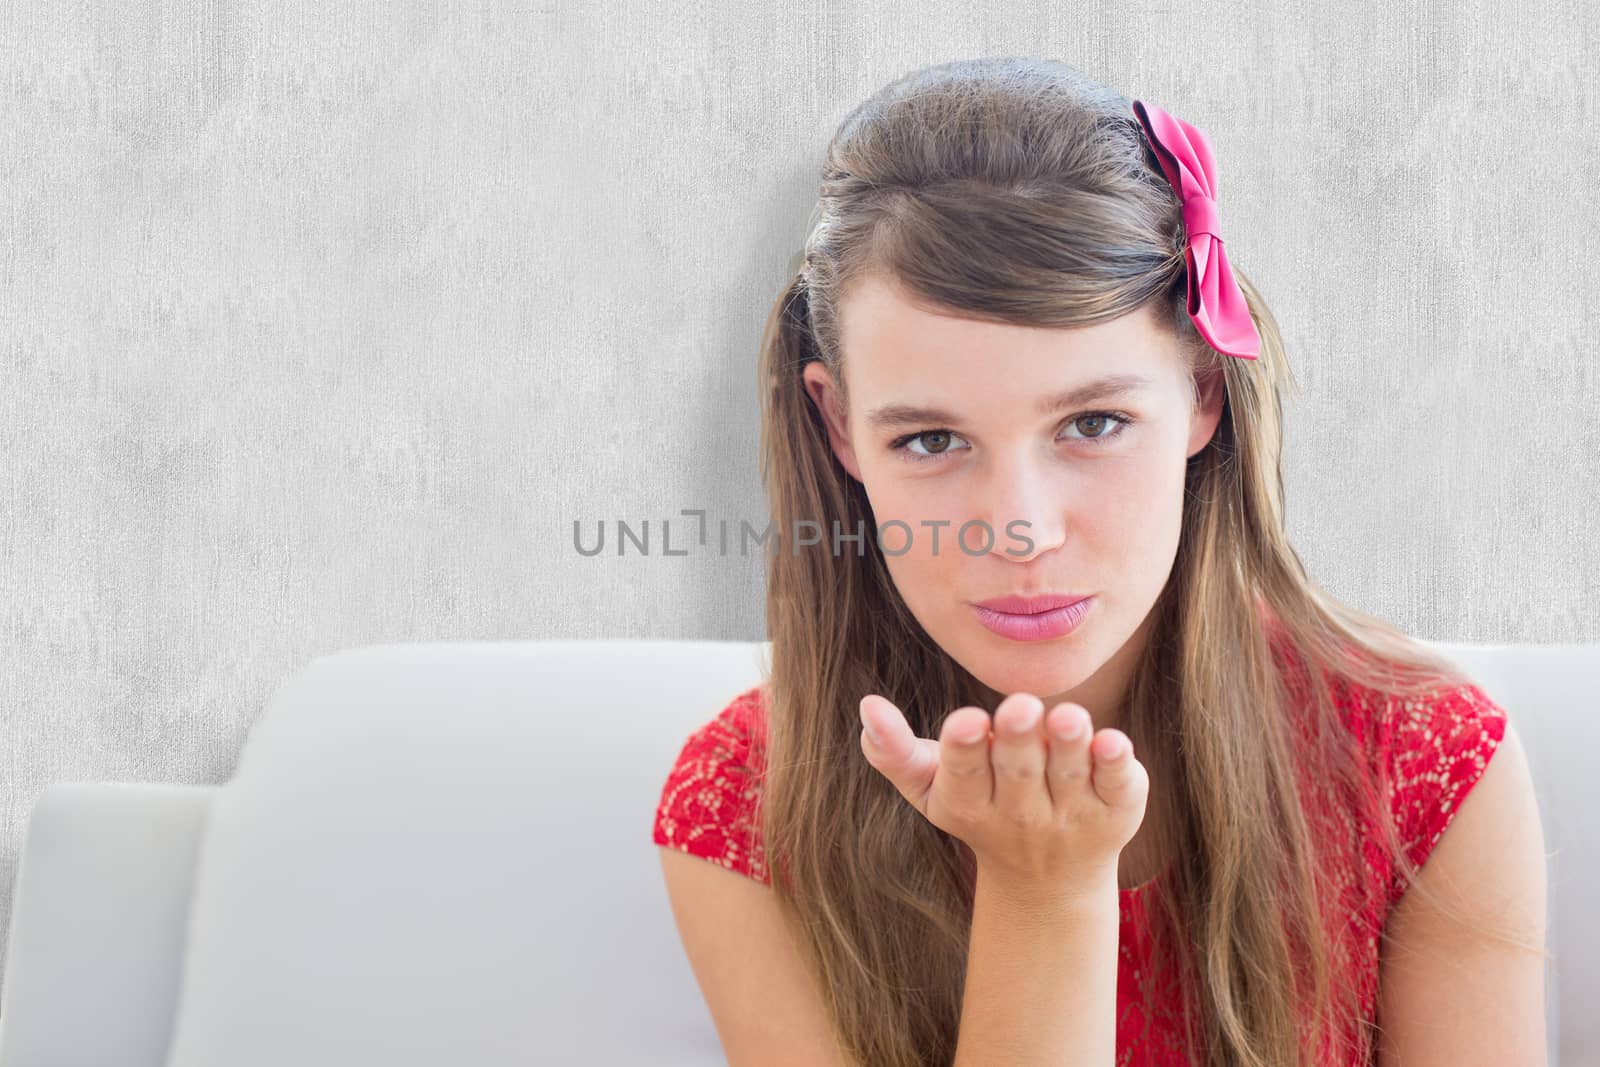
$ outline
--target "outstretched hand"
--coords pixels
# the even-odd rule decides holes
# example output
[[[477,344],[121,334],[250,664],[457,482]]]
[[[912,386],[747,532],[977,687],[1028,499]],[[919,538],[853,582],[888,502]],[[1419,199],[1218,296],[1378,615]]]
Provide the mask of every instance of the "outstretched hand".
[[[886,698],[874,693],[861,699],[862,749],[869,762],[931,823],[968,844],[980,865],[1007,877],[1051,885],[1115,873],[1118,856],[1143,821],[1148,788],[1148,773],[1134,756],[1130,739],[1114,727],[1095,732],[1087,709],[1072,703],[1057,704],[1046,714],[1040,697],[1016,692],[1002,700],[993,715],[976,706],[959,707],[945,717],[938,740],[916,737],[903,713]]]

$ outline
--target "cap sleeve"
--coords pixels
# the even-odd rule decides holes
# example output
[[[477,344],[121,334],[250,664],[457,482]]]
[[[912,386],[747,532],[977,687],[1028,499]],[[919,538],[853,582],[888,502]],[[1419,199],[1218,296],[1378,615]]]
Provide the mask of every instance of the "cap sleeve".
[[[759,746],[755,743],[765,715],[760,685],[738,695],[720,712],[686,739],[662,789],[653,824],[653,842],[712,862],[770,886],[770,881],[759,836]]]
[[[1507,713],[1477,685],[1469,684],[1426,698],[1416,698],[1395,703],[1384,736],[1390,779],[1389,798],[1396,828],[1408,858],[1419,867],[1424,863],[1501,743],[1507,726]],[[1391,903],[1404,891],[1397,880],[1391,886]]]

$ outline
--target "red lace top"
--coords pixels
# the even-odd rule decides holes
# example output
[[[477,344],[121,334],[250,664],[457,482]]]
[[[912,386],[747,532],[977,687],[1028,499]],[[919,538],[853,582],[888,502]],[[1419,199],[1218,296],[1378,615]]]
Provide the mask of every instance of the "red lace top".
[[[1386,798],[1409,858],[1421,866],[1504,737],[1507,713],[1474,684],[1449,690],[1429,700],[1392,701],[1342,682],[1332,691],[1349,724],[1374,758],[1385,760],[1391,785]],[[765,684],[740,692],[721,712],[689,735],[661,791],[653,828],[653,842],[702,858],[771,886],[756,819]],[[1162,883],[1160,878],[1119,892],[1121,925],[1118,982],[1117,1067],[1185,1067],[1177,990],[1169,985],[1153,1004],[1143,1001],[1137,977],[1152,955],[1144,909]],[[1388,913],[1404,891],[1399,874],[1385,858],[1376,829],[1350,814],[1348,804],[1338,819],[1341,838],[1352,843],[1337,889],[1352,922],[1333,950],[1333,962],[1361,992],[1364,1020],[1375,1018],[1380,932]]]

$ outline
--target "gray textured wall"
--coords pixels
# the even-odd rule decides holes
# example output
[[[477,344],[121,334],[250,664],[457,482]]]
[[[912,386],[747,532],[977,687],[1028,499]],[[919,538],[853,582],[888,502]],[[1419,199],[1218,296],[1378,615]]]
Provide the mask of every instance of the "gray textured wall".
[[[1280,320],[1304,391],[1289,412],[1289,516],[1303,559],[1334,593],[1427,638],[1495,642],[1600,640],[1600,303],[1594,267],[1600,14],[1577,2],[1422,5],[972,2],[656,5],[192,0],[162,4],[9,0],[0,10],[0,350],[4,353],[0,632],[0,884],[8,895],[26,817],[52,780],[224,781],[250,723],[282,676],[320,654],[375,641],[576,636],[763,637],[759,559],[579,557],[569,545],[573,518],[667,517],[686,507],[762,522],[753,362],[763,316],[806,229],[820,147],[853,102],[905,68],[975,54],[1043,54],[1067,60],[1200,126],[1215,142],[1231,259],[1263,288]]]

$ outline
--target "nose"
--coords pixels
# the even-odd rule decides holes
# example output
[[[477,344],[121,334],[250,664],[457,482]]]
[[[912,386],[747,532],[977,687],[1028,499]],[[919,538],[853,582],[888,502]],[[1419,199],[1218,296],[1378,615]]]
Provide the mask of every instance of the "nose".
[[[1068,498],[1062,472],[1035,457],[1023,456],[996,465],[988,474],[989,480],[981,491],[983,495],[976,517],[981,518],[992,532],[991,554],[1013,562],[1026,562],[1055,549],[1064,541]],[[970,547],[981,543],[982,538],[974,531],[965,543]]]

